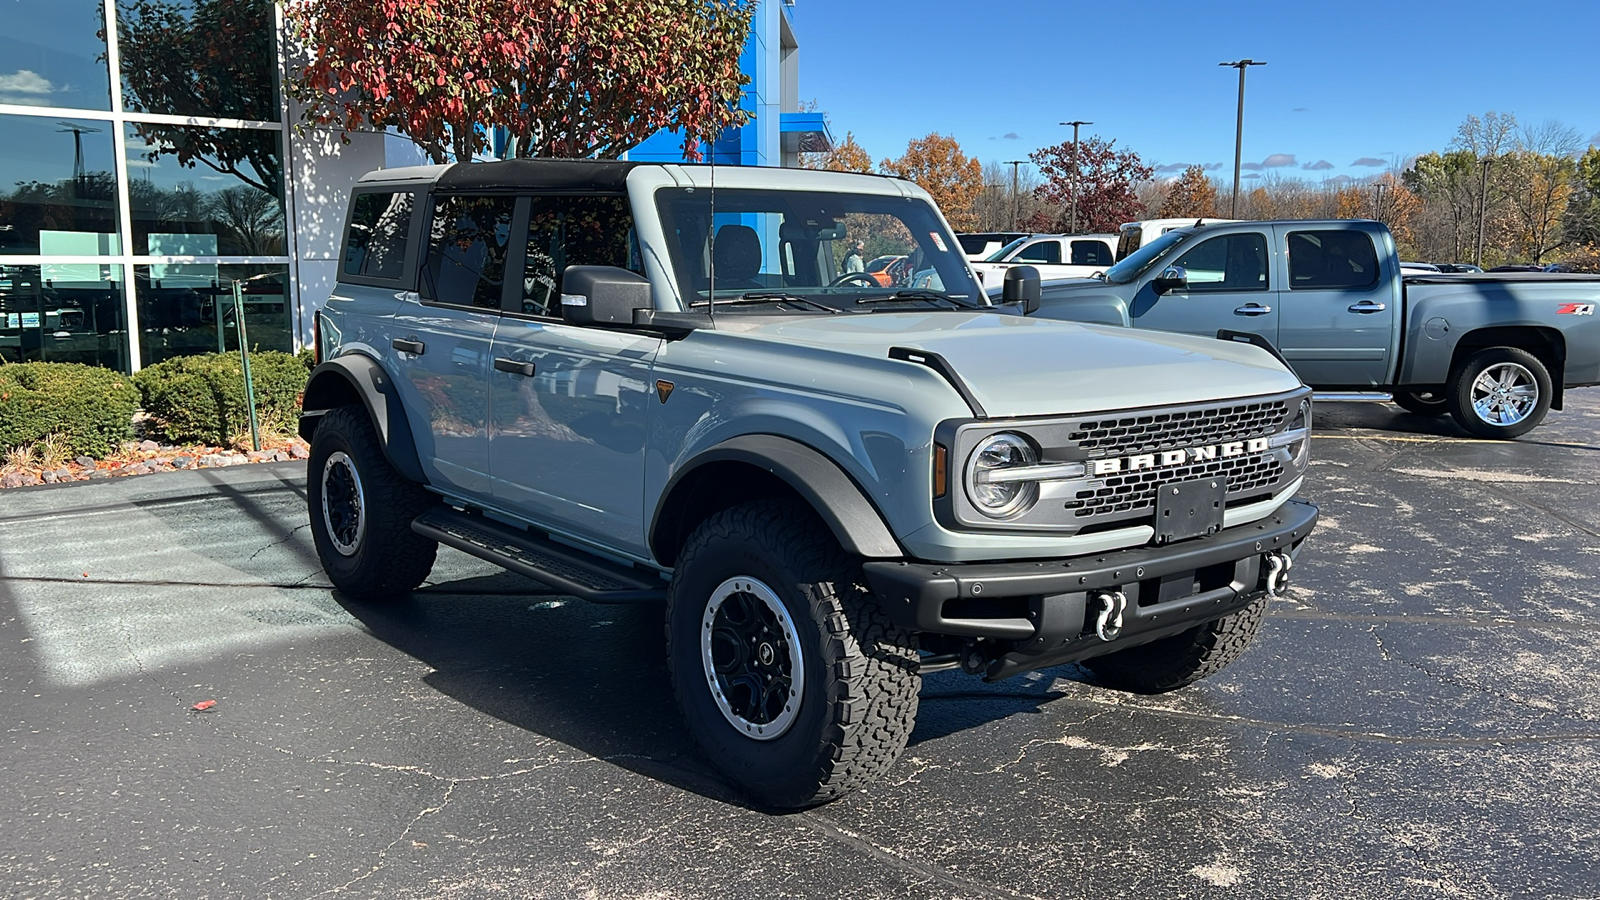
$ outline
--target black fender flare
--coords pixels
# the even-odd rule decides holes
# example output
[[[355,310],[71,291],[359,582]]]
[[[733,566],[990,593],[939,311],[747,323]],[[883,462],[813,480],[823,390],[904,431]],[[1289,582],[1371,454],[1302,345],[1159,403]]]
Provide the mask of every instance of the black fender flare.
[[[406,478],[419,483],[426,483],[403,404],[391,376],[372,358],[358,354],[348,354],[319,364],[311,373],[305,390],[298,430],[301,437],[310,442],[321,418],[327,411],[359,400],[364,406],[380,439],[383,451],[390,464]]]
[[[676,554],[668,549],[677,517],[670,512],[684,505],[678,489],[706,466],[724,462],[737,462],[756,467],[778,478],[810,505],[849,554],[871,559],[898,559],[906,556],[887,524],[861,487],[837,464],[817,449],[788,438],[761,433],[732,438],[700,452],[674,474],[660,495],[648,532],[651,549],[658,560],[672,559]]]

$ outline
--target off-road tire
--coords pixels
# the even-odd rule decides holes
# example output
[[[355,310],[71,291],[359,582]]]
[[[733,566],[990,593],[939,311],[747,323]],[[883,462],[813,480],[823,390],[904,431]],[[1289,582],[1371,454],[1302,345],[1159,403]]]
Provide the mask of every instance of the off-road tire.
[[[1083,665],[1095,674],[1100,684],[1119,690],[1142,694],[1157,694],[1175,690],[1217,673],[1237,659],[1260,630],[1265,614],[1266,601],[1258,600],[1239,611],[1172,636],[1084,661]]]
[[[1477,437],[1492,439],[1513,439],[1537,427],[1548,412],[1553,396],[1552,379],[1543,362],[1525,350],[1509,347],[1496,347],[1480,351],[1465,360],[1455,374],[1446,393],[1451,415],[1460,426]],[[1492,423],[1479,416],[1474,407],[1474,385],[1479,376],[1492,367],[1520,367],[1531,375],[1537,394],[1535,404],[1525,417],[1513,424],[1502,425]]]
[[[1402,392],[1394,393],[1392,399],[1395,404],[1408,412],[1423,416],[1443,416],[1449,414],[1449,402],[1443,392]]]
[[[359,599],[374,599],[407,593],[419,586],[433,569],[438,544],[411,531],[412,519],[438,503],[438,498],[397,472],[386,458],[365,409],[347,405],[326,413],[313,434],[307,472],[308,502],[313,540],[322,566],[335,587],[348,596]],[[334,466],[353,464],[361,489],[364,529],[348,554],[339,551],[323,502],[329,460],[337,454],[344,455]]]
[[[666,628],[670,677],[689,731],[714,764],[760,806],[799,809],[832,800],[881,776],[897,761],[914,726],[920,684],[916,635],[891,621],[865,586],[858,560],[845,553],[825,526],[807,509],[785,501],[755,501],[716,513],[697,527],[682,550],[669,594]],[[716,703],[702,659],[701,633],[712,592],[732,578],[760,580],[784,606],[797,633],[804,678],[799,707],[790,726],[776,738],[756,740],[735,728]]]

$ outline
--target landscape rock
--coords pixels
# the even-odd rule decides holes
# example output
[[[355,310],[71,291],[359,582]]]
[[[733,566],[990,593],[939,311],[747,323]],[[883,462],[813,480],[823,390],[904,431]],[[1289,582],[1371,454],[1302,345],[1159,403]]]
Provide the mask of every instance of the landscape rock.
[[[274,456],[272,451],[258,450],[252,450],[247,453],[247,459],[252,462],[259,462],[270,459]]]
[[[160,444],[152,440],[143,440],[138,445],[138,449],[143,452],[154,452],[160,450]]]
[[[170,464],[174,467],[180,469],[188,467],[194,463],[194,458],[188,455],[179,455],[170,460]]]
[[[41,483],[41,479],[35,474],[15,472],[0,476],[0,487],[7,488],[19,487]]]
[[[309,449],[301,444],[296,444],[290,447],[289,454],[294,459],[301,460],[309,458]]]
[[[79,456],[74,459],[75,463],[86,469],[92,470],[97,468],[97,463],[93,458],[86,456]]]
[[[279,450],[274,452],[272,457],[274,461],[282,462],[283,461],[288,461],[290,458],[289,454],[281,450]]]

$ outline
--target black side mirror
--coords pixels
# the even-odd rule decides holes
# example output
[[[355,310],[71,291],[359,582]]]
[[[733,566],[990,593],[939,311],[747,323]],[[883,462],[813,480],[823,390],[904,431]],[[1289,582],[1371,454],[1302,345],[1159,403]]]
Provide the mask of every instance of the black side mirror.
[[[1153,280],[1152,287],[1158,295],[1167,293],[1175,290],[1186,291],[1189,285],[1187,272],[1184,267],[1173,265],[1165,268],[1158,277]]]
[[[1024,315],[1030,315],[1039,309],[1041,302],[1041,279],[1038,270],[1031,266],[1015,266],[1007,269],[1002,286],[1002,303],[1016,303],[1022,308]]]
[[[606,325],[633,325],[635,310],[652,308],[650,283],[642,276],[622,268],[605,266],[570,266],[564,270],[560,297],[562,320],[567,324],[587,326]]]

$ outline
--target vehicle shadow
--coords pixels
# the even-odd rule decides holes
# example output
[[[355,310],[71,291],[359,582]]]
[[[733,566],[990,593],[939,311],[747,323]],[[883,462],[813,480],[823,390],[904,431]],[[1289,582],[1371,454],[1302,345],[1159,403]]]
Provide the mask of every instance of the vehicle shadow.
[[[382,641],[433,668],[423,681],[447,696],[510,725],[554,740],[636,773],[721,802],[766,812],[721,778],[690,737],[680,717],[667,671],[663,634],[663,608],[658,604],[602,606],[555,594],[521,576],[505,573],[444,582],[417,590],[405,599],[380,603],[359,602],[334,592],[334,600]],[[993,686],[958,672],[933,673],[925,679],[918,723],[909,742],[914,746],[1019,713],[1035,712],[1063,694],[1049,687],[1057,677],[1085,677],[1081,670],[1066,665],[1033,679],[1015,679]]]

